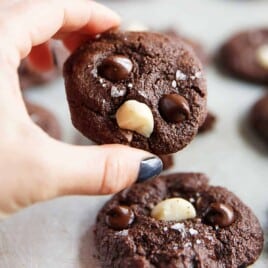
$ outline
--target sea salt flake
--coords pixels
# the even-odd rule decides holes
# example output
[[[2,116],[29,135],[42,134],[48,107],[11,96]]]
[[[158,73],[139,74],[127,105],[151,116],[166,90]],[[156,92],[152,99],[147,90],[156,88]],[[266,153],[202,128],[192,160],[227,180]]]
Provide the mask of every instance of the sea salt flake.
[[[195,75],[190,76],[190,77],[192,80],[199,79],[202,77],[202,73],[199,71],[194,74]]]
[[[91,75],[92,73],[93,77],[97,78],[95,77],[98,77],[98,73],[96,68],[94,68],[91,70]]]
[[[114,98],[124,96],[126,92],[126,90],[119,90],[117,87],[113,86],[112,85],[111,92],[111,97],[116,97]]]
[[[133,84],[131,83],[129,83],[128,86],[128,88],[133,88]]]
[[[102,85],[104,83],[104,79],[102,78],[100,78],[99,81]]]
[[[183,237],[186,235],[185,227],[183,223],[177,223],[173,225],[170,227],[170,228],[174,230],[179,231]]]
[[[162,229],[166,232],[169,230],[167,229],[169,228],[165,227]]]
[[[194,204],[195,200],[194,198],[190,198],[189,200],[192,204],[193,202]]]
[[[145,98],[147,98],[147,97],[146,93],[142,91],[138,91],[139,94]]]
[[[184,247],[191,247],[192,245],[192,243],[190,242],[188,242],[184,244]]]
[[[115,235],[123,236],[127,236],[128,234],[128,230],[123,230],[115,233],[117,234]]]
[[[196,244],[201,244],[202,241],[198,239],[196,240]]]
[[[172,82],[172,87],[175,88],[177,87],[177,83],[174,79]]]
[[[178,70],[176,72],[176,80],[186,80],[187,78],[186,73],[185,75],[182,71]]]
[[[198,72],[196,72],[195,76],[198,80],[199,79],[202,77],[202,72],[200,71]]]
[[[189,231],[190,234],[193,235],[197,235],[198,233],[198,231],[192,228],[190,228]]]

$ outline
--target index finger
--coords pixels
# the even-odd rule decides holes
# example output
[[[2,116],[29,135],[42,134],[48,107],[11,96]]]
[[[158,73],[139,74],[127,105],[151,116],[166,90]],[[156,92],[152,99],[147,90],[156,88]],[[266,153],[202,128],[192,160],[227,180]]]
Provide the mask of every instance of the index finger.
[[[15,59],[18,65],[20,59],[28,55],[32,47],[44,43],[57,33],[62,32],[75,32],[87,33],[90,35],[102,32],[119,25],[120,19],[114,12],[100,4],[93,1],[85,0],[25,0],[14,4],[7,8],[4,12],[0,13],[0,20],[1,32],[5,37],[9,46],[13,44],[18,53],[19,59]]]

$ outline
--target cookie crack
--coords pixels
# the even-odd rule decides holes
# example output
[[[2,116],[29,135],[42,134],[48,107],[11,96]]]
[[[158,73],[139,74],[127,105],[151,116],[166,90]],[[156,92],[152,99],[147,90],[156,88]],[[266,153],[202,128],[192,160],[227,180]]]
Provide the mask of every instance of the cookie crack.
[[[204,98],[205,96],[204,92],[201,91],[203,90],[199,90],[201,89],[195,86],[191,86],[190,89],[195,91],[201,98]]]

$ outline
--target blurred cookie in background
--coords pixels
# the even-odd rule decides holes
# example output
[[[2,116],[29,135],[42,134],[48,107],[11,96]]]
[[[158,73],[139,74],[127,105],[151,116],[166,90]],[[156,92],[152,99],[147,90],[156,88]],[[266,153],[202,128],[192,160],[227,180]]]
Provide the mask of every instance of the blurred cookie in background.
[[[60,124],[52,112],[45,108],[39,105],[31,103],[32,102],[26,101],[25,100],[25,104],[29,115],[34,123],[37,125],[42,129],[50,136],[58,140],[60,140],[62,137]]]
[[[268,94],[266,94],[257,101],[252,108],[250,114],[250,123],[255,132],[268,144]]]
[[[205,120],[203,124],[199,129],[198,134],[201,134],[212,131],[215,126],[216,122],[217,122],[217,118],[213,113],[209,111]]]
[[[266,84],[268,83],[268,29],[264,28],[248,30],[237,33],[230,37],[220,49],[217,60],[219,65],[221,69],[238,78],[249,81],[257,83],[261,83]]]
[[[64,61],[66,60],[69,54],[67,50],[60,41],[57,41],[53,40],[50,42],[54,63],[54,67],[51,71],[45,72],[41,72],[37,70],[34,69],[27,58],[22,60],[20,65],[18,69],[19,80],[20,82],[20,86],[22,90],[28,89],[36,86],[40,86],[51,82],[58,78],[61,74]]]
[[[173,167],[174,163],[174,156],[171,154],[167,154],[169,155],[159,155],[158,157],[162,160],[163,166],[163,170],[167,170]]]

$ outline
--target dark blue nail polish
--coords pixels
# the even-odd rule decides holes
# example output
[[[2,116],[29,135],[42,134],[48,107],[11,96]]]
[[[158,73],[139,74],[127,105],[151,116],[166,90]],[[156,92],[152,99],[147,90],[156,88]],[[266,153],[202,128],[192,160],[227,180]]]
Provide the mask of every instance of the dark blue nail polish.
[[[154,177],[160,174],[163,168],[163,164],[161,160],[157,157],[151,157],[143,160],[140,165],[140,168],[137,180],[137,182],[142,182]]]

